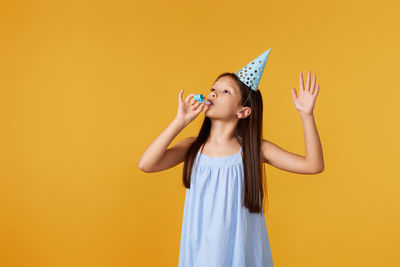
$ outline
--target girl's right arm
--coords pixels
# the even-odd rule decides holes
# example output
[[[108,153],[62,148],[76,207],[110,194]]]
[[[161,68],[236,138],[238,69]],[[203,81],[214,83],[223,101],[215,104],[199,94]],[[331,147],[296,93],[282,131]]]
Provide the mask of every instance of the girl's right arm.
[[[170,168],[178,164],[183,161],[189,147],[196,138],[194,137],[189,137],[180,141],[171,148],[167,149],[170,144],[179,133],[192,121],[196,118],[198,114],[202,111],[205,104],[198,102],[193,99],[191,99],[195,94],[188,95],[184,102],[182,99],[183,89],[182,89],[179,94],[178,98],[179,102],[178,112],[176,117],[168,126],[146,149],[139,160],[138,165],[139,169],[145,172],[156,172]]]

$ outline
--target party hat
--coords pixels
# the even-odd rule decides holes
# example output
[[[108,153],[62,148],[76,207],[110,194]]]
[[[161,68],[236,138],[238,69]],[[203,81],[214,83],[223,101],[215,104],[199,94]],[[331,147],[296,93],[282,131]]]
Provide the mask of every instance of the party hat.
[[[267,59],[270,52],[270,49],[269,49],[263,53],[254,60],[239,70],[235,73],[243,83],[244,83],[253,90],[256,91],[258,90],[258,86],[262,75],[264,70]]]

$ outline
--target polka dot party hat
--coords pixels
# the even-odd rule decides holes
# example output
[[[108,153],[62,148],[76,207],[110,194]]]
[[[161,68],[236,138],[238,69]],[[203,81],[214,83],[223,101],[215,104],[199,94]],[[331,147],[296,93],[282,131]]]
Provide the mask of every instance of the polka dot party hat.
[[[267,59],[269,55],[271,49],[269,49],[248,64],[239,70],[235,73],[243,83],[244,83],[254,91],[257,91],[259,83],[265,67]]]

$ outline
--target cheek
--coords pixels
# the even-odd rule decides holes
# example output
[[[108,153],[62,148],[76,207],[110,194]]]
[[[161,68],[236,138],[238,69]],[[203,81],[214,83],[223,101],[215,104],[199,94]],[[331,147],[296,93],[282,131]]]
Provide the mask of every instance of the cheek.
[[[227,101],[226,105],[227,109],[232,111],[235,112],[239,106],[237,101],[235,100],[237,99],[232,99],[231,101]]]
[[[236,109],[236,104],[234,103],[228,103],[227,101],[227,103],[220,107],[219,112],[221,112],[221,114],[229,115],[236,114],[237,108]]]

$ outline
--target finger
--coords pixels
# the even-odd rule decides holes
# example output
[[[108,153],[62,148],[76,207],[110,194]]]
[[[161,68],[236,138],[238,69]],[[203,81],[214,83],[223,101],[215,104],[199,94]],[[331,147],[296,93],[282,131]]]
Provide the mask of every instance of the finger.
[[[307,75],[306,86],[306,90],[309,91],[310,91],[310,81],[311,71],[308,71]]]
[[[295,89],[296,88],[292,88],[292,98],[294,103],[297,99],[297,93]]]
[[[197,109],[196,108],[196,112],[200,112],[204,109],[203,108],[206,104],[205,103],[201,103]]]
[[[302,91],[304,91],[304,84],[302,74],[302,72],[300,72],[299,81],[299,89],[300,93]]]
[[[193,93],[191,94],[190,94],[186,97],[185,102],[188,103],[189,103],[190,98],[196,94]]]
[[[310,91],[312,94],[315,90],[314,91],[315,84],[315,77],[316,77],[314,73],[313,78]]]
[[[179,102],[183,102],[182,96],[183,94],[184,89],[181,89],[179,94],[178,99]]]
[[[293,98],[297,98],[297,93],[295,89],[296,88],[292,88],[292,96]]]
[[[316,97],[318,95],[319,89],[319,84],[317,84],[317,87],[313,95]]]
[[[195,103],[192,107],[192,110],[196,110],[201,103],[199,102]]]

